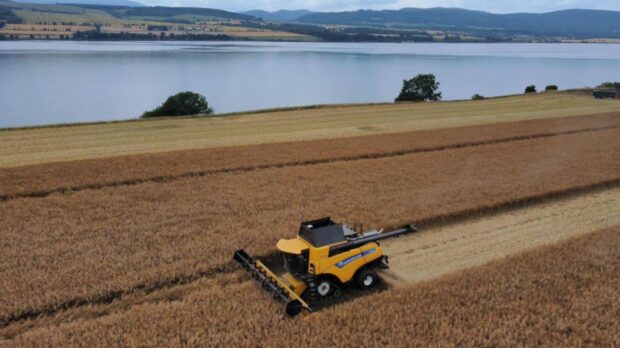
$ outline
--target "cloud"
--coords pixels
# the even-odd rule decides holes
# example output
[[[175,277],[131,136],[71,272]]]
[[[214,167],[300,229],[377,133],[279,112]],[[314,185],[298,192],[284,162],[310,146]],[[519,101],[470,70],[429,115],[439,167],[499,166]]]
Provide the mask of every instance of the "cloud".
[[[344,11],[362,9],[399,9],[405,7],[419,7],[423,8],[434,7],[457,7],[501,13],[522,12],[546,12],[571,8],[582,8],[616,10],[620,11],[620,1],[616,0],[485,0],[339,0],[212,0],[142,0],[144,4],[151,5],[174,6],[191,6],[217,8],[232,11],[240,11],[254,9],[262,9],[270,11],[281,9],[308,9],[316,11]]]

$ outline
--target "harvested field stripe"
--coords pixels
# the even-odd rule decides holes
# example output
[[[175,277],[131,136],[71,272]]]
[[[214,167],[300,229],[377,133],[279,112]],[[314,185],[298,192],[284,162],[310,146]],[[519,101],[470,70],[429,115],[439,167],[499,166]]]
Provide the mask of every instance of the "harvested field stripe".
[[[511,142],[544,138],[567,135],[616,129],[620,129],[618,125],[588,128],[558,132],[543,133],[487,140],[417,148],[389,152],[371,153],[361,155],[326,158],[301,161],[294,161],[259,165],[235,167],[201,171],[189,172],[176,175],[165,175],[119,181],[99,184],[82,185],[9,195],[0,195],[0,203],[15,199],[24,198],[41,198],[56,194],[60,194],[90,190],[136,185],[144,183],[167,183],[188,178],[198,177],[228,173],[240,173],[275,168],[279,168],[316,165],[320,164],[397,157],[417,153],[434,152],[462,148],[506,143]]]
[[[466,222],[462,222],[387,241],[382,244],[390,258],[391,267],[388,273],[404,283],[415,283],[440,277],[447,274],[478,266],[490,261],[544,245],[556,243],[615,225],[620,225],[620,188],[616,188],[526,207]]]
[[[34,319],[54,315],[65,310],[92,305],[108,304],[127,295],[139,292],[146,294],[176,286],[188,284],[204,278],[210,278],[219,274],[230,273],[238,269],[237,265],[231,261],[227,264],[190,275],[161,280],[151,284],[143,284],[127,289],[110,292],[102,296],[86,298],[76,298],[56,305],[14,314],[0,319],[0,330],[21,321]],[[574,198],[579,200],[583,196],[609,190],[618,190],[620,186],[620,178],[595,184],[571,188],[566,190],[556,191],[547,194],[531,196],[526,198],[509,201],[495,205],[484,206],[478,209],[466,210],[454,213],[437,216],[417,222],[418,227],[430,229],[443,224],[460,222],[474,218],[478,218],[508,211],[512,209],[526,206],[531,207],[552,202],[558,200]],[[278,256],[276,252],[272,251],[258,256],[262,259],[274,259]]]

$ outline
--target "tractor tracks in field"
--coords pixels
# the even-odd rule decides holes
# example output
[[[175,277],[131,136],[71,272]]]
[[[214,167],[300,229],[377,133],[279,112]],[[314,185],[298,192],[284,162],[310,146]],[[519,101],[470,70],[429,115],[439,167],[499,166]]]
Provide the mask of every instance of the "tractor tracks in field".
[[[110,306],[114,303],[121,302],[125,299],[130,298],[127,302],[141,303],[162,301],[162,296],[153,296],[160,292],[164,292],[192,284],[202,280],[212,279],[219,275],[232,274],[240,269],[232,260],[226,264],[215,266],[200,272],[160,280],[156,282],[140,284],[131,287],[110,292],[104,294],[74,299],[49,306],[22,311],[0,318],[0,339],[11,339],[34,328],[47,325],[56,325],[60,322],[71,322],[85,317],[90,318],[108,315],[114,311],[104,308],[98,310],[96,316],[89,312],[87,316],[76,313],[63,317],[62,313],[70,311],[78,312],[82,308],[90,308],[98,306]],[[620,177],[615,179],[587,185],[579,186],[538,195],[522,197],[492,205],[458,211],[447,214],[433,216],[417,221],[403,221],[397,225],[414,222],[420,230],[429,230],[466,222],[488,216],[492,216],[520,208],[542,205],[614,189],[620,188]],[[274,250],[257,256],[263,260],[273,260],[278,256]],[[175,300],[182,299],[183,295],[178,295]],[[54,318],[62,318],[55,321]]]
[[[313,159],[298,161],[294,161],[234,167],[188,172],[174,175],[165,175],[114,181],[103,183],[88,184],[55,188],[51,189],[12,194],[0,194],[0,203],[22,198],[42,198],[57,194],[67,194],[89,190],[97,190],[137,185],[147,183],[159,183],[164,184],[191,178],[225,174],[233,174],[280,168],[308,166],[332,163],[379,159],[402,156],[419,153],[437,152],[455,149],[507,143],[521,141],[583,133],[602,131],[614,129],[620,129],[620,125],[612,125],[557,132],[550,132],[516,136],[501,138],[433,146],[421,147],[385,152],[368,153],[360,155]]]

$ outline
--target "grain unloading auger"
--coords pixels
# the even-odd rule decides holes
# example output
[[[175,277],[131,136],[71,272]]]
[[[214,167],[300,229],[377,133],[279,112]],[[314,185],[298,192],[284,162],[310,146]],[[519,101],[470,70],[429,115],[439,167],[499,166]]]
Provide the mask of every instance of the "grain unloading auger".
[[[353,282],[363,289],[372,288],[377,282],[378,278],[375,268],[388,268],[388,259],[378,241],[416,231],[415,227],[408,225],[390,232],[385,232],[373,230],[359,233],[345,225],[335,223],[329,217],[317,220],[302,222],[297,238],[278,241],[277,248],[283,255],[285,272],[280,278],[260,261],[253,258],[243,250],[238,250],[233,257],[275,300],[284,304],[286,313],[291,316],[299,314],[302,310],[311,311],[320,300],[330,297],[340,297],[344,286]]]

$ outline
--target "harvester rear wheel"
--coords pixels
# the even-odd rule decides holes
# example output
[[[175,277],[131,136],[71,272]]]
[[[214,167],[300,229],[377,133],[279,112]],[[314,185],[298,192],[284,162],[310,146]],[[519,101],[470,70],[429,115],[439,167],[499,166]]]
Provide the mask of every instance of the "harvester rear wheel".
[[[332,296],[336,299],[340,299],[342,296],[342,290],[339,288],[335,288],[333,291]]]
[[[362,270],[357,274],[356,278],[356,282],[358,286],[362,289],[368,289],[372,287],[377,283],[378,277],[375,271],[369,268],[367,268]]]

